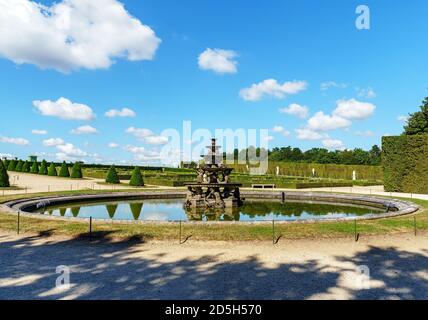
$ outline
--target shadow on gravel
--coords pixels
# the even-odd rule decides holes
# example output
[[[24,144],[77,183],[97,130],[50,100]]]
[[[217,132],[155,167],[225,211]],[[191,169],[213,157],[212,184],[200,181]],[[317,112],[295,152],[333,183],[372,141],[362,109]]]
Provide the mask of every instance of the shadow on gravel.
[[[145,255],[144,246],[136,247],[138,239],[129,242],[109,243],[104,239],[102,245],[90,244],[84,236],[79,240],[69,240],[50,242],[38,246],[34,242],[38,237],[26,237],[15,241],[2,240],[0,244],[0,299],[55,299],[71,297],[81,299],[307,299],[317,294],[328,293],[331,289],[340,287],[339,278],[350,269],[332,268],[315,260],[310,260],[305,263],[282,264],[274,268],[267,268],[253,255],[242,261],[221,262],[218,255],[201,256],[197,259],[184,259],[173,262],[160,262],[160,259],[168,259],[167,255]],[[390,298],[419,299],[428,299],[427,277],[428,263],[426,255],[413,254],[392,248],[384,249],[372,248],[350,260],[337,257],[337,261],[350,262],[355,265],[366,265],[370,267],[371,279],[383,282],[386,286],[367,290],[347,290],[354,299],[386,299]],[[71,290],[61,292],[54,289],[56,279],[59,275],[55,273],[56,267],[62,265],[71,267]],[[139,258],[130,256],[138,250]]]

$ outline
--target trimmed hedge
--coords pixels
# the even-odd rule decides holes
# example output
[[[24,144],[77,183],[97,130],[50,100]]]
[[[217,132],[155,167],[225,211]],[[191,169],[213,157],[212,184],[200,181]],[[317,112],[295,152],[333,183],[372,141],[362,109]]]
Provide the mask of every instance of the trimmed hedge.
[[[11,160],[8,165],[7,170],[10,171],[15,171],[15,170],[17,163],[15,160]]]
[[[135,167],[132,173],[132,174],[129,185],[130,184],[132,186],[144,186],[144,181],[142,177],[141,172],[139,167]]]
[[[15,171],[18,172],[22,172],[22,170],[24,162],[21,160],[19,160],[15,168]]]
[[[77,162],[73,164],[71,175],[70,177],[73,179],[79,179],[83,178],[81,164]]]
[[[31,167],[30,172],[30,173],[34,174],[38,174],[39,172],[39,166],[37,161],[34,161]]]
[[[70,177],[70,175],[68,167],[65,161],[64,161],[61,166],[59,173],[59,177]]]
[[[382,166],[354,165],[324,164],[293,162],[279,162],[269,161],[268,166],[267,174],[276,175],[276,168],[279,167],[280,176],[291,176],[310,177],[314,177],[312,174],[312,169],[315,169],[315,177],[320,178],[348,180],[352,179],[353,172],[355,169],[358,180],[371,180],[382,181],[383,177]],[[235,169],[234,173],[243,173],[248,174],[248,170],[245,164],[228,165]]]
[[[20,171],[26,173],[30,172],[31,167],[29,162],[27,161],[25,161],[22,167],[22,171]]]
[[[55,164],[52,162],[49,167],[48,170],[48,176],[58,176],[57,170]]]
[[[38,174],[41,175],[47,175],[48,173],[48,169],[46,160],[43,160],[41,163]]]
[[[115,184],[120,184],[120,180],[114,165],[112,165],[108,171],[106,177],[106,183]]]
[[[0,187],[5,188],[10,187],[9,177],[6,169],[4,164],[2,160],[0,160]]]
[[[421,193],[428,194],[428,134],[408,136],[410,135],[382,137],[382,160],[384,175],[384,181],[385,191],[392,192]]]

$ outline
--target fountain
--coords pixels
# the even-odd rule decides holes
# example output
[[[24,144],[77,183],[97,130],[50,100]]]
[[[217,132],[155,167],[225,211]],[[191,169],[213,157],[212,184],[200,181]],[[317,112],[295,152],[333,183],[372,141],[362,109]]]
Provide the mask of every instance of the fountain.
[[[242,206],[243,202],[241,198],[239,188],[243,185],[239,183],[232,183],[230,177],[232,170],[222,163],[223,157],[219,152],[220,147],[216,146],[216,139],[212,139],[212,145],[207,147],[209,150],[208,154],[204,156],[205,164],[197,169],[197,178],[196,182],[186,184],[188,191],[184,207],[188,209],[194,209],[198,208],[205,209],[227,209],[236,208]]]

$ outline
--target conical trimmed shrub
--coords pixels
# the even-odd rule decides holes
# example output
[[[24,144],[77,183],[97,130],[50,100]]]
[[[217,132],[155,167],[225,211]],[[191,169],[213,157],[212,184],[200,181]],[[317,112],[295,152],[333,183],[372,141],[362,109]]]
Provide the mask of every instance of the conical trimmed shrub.
[[[0,187],[5,188],[10,187],[9,178],[7,171],[2,160],[0,160]]]
[[[48,176],[58,176],[57,170],[54,163],[52,162],[49,167],[48,170]]]
[[[22,168],[24,163],[22,160],[19,160],[16,166],[15,171],[18,172],[22,172]]]
[[[15,160],[11,160],[8,165],[7,170],[10,171],[15,171],[16,166],[17,164]]]
[[[10,161],[11,160],[5,159],[3,162],[5,168],[7,169],[9,165]]]
[[[73,165],[71,173],[71,178],[75,179],[79,179],[83,178],[81,166],[81,164],[77,162]]]
[[[59,176],[62,177],[70,177],[70,175],[68,167],[65,161],[64,161],[61,166],[59,173]]]
[[[106,182],[112,184],[120,184],[120,180],[114,165],[112,165],[109,169],[106,176]]]
[[[130,207],[134,220],[139,220],[143,206],[143,203],[130,203]]]
[[[28,173],[30,170],[31,169],[30,164],[28,161],[25,161],[22,167],[22,168],[21,172]]]
[[[131,179],[129,184],[132,186],[144,186],[144,181],[139,167],[135,167],[132,173]]]
[[[38,161],[34,161],[31,167],[30,173],[34,174],[38,174],[39,172],[39,166],[37,162]]]
[[[41,163],[39,170],[38,174],[39,173],[41,175],[47,175],[48,173],[48,169],[46,160],[43,160]]]
[[[118,204],[107,204],[106,207],[108,214],[111,220],[112,219],[113,219],[115,214],[118,207]]]
[[[76,217],[74,218],[78,217],[79,213],[80,213],[80,209],[82,208],[79,207],[73,207],[71,208],[71,212],[73,216],[74,217]]]

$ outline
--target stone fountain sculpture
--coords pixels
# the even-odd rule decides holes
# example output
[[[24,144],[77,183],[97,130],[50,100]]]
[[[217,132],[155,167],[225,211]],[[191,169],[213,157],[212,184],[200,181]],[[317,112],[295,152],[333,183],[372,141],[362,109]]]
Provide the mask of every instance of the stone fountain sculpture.
[[[212,139],[212,145],[207,147],[209,150],[208,154],[204,156],[205,164],[197,169],[197,178],[196,182],[186,184],[188,190],[186,200],[184,204],[185,208],[218,209],[236,208],[242,206],[243,202],[241,198],[239,188],[243,185],[239,183],[232,183],[230,178],[232,169],[223,164],[223,157],[219,152],[220,147],[216,146],[216,139]]]

